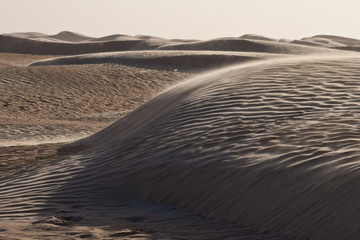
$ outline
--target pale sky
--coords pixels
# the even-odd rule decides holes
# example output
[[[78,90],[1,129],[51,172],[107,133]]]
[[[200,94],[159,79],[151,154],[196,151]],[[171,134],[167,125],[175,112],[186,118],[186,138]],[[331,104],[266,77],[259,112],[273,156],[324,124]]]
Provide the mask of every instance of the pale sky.
[[[354,0],[0,0],[0,33],[27,32],[40,32],[48,34],[53,34],[66,30],[75,32],[95,37],[117,34],[135,35],[139,34],[150,35],[168,38],[186,38],[209,39],[219,37],[236,37],[249,33],[263,35],[268,37],[297,39],[320,34],[330,34],[356,38],[360,39],[360,0]]]

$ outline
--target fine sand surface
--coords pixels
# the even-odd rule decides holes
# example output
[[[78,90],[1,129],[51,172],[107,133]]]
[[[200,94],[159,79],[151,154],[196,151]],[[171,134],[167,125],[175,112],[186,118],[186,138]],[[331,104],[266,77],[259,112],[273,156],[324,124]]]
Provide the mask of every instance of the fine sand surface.
[[[0,35],[0,43],[5,40],[14,48],[0,49],[0,136],[0,239],[269,239],[273,240],[294,239],[357,239],[360,234],[359,219],[359,137],[360,95],[357,91],[360,87],[360,59],[355,53],[341,51],[337,48],[356,48],[359,40],[326,35],[320,35],[300,40],[277,40],[254,34],[249,34],[236,38],[224,38],[205,41],[193,40],[170,40],[149,36],[129,36],[118,34],[97,38],[69,32],[62,32],[55,35],[36,33],[17,33]],[[144,49],[123,48],[120,52],[111,52],[107,46],[123,46],[124,41],[142,42]],[[95,53],[78,55],[85,47]]]

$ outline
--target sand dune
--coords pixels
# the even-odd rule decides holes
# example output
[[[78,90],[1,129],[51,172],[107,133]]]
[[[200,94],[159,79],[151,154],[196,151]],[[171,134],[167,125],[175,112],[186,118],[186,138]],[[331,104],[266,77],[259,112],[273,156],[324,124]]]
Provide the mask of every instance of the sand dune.
[[[48,37],[46,38],[50,38],[64,41],[73,42],[79,42],[91,40],[94,38],[77,33],[75,33],[68,31],[63,31],[57,34],[53,35],[46,36]]]
[[[239,38],[224,38],[205,41],[176,39],[170,40],[146,35],[130,36],[118,34],[94,38],[71,32],[63,32],[53,35],[30,32],[0,35],[0,85],[0,239],[116,239],[121,238],[164,239],[262,239],[270,240],[311,239],[356,240],[360,234],[358,175],[360,96],[356,91],[359,87],[360,59],[356,54],[338,50],[359,50],[358,40],[328,35],[319,35],[299,40],[273,39],[250,33]],[[194,73],[240,62],[242,63],[196,76],[184,81]],[[8,53],[16,51],[36,54]]]
[[[344,44],[339,42],[334,41],[330,39],[319,37],[312,37],[310,38],[304,38],[301,40],[297,40],[293,41],[293,43],[302,44],[307,44],[311,45],[311,44],[316,46],[331,47],[343,47],[348,46]]]
[[[3,67],[25,66],[27,66],[33,62],[45,59],[59,57],[59,55],[40,55],[24,54],[8,53],[4,53],[0,52],[0,68]]]
[[[21,38],[17,38],[9,36],[0,35],[0,51],[3,52],[24,53],[37,54],[50,54],[69,55],[85,53],[96,52],[122,51],[129,50],[138,50],[151,49],[151,43],[147,42],[144,40],[124,40],[118,41],[96,42],[81,42],[77,43],[65,42],[56,42],[42,41],[31,39]]]
[[[34,32],[27,32],[21,33],[23,32],[19,32],[17,33],[13,33],[5,34],[1,34],[4,36],[8,36],[20,38],[36,38],[34,39],[39,38],[46,37],[47,35],[42,33]]]
[[[132,51],[120,52],[100,53],[79,55],[42,60],[34,62],[30,66],[66,65],[81,64],[93,64],[112,63],[151,68],[172,70],[175,69],[178,71],[200,71],[237,63],[272,58],[277,58],[285,55],[264,53],[237,52],[215,51],[184,51],[154,50],[152,51]]]
[[[260,229],[282,233],[291,237],[317,239],[357,239],[360,229],[355,223],[359,221],[357,213],[358,183],[358,133],[359,95],[352,90],[358,87],[358,80],[360,58],[348,58],[297,60],[244,66],[201,77],[179,85],[159,96],[118,122],[94,135],[69,146],[99,148],[93,159],[87,158],[89,168],[103,166],[96,174],[104,178],[96,184],[109,186],[108,177],[117,182],[116,189],[105,190],[104,195],[117,193],[163,202],[190,209],[203,215],[254,226]]]
[[[243,34],[240,38],[242,39],[257,40],[274,41],[276,41],[276,39],[270,38],[263,36],[255,34],[246,34],[244,36]]]
[[[1,104],[0,113],[0,146],[43,143],[68,140],[72,138],[77,138],[101,129],[115,120],[126,114],[148,100],[166,87],[190,75],[186,73],[137,68],[120,65],[105,65],[95,64],[93,65],[59,66],[36,67],[14,66],[0,67],[0,100]],[[17,54],[11,55],[6,53],[5,57],[16,60],[17,57],[26,62],[26,56]],[[30,55],[28,61],[34,58]]]
[[[333,48],[331,47],[348,48],[343,50],[353,50],[351,48],[358,47],[359,40],[347,38],[342,38],[334,36],[323,36],[321,35],[306,39],[293,41],[277,40],[254,34],[248,34],[244,35],[239,38],[221,38],[204,41],[180,39],[169,40],[164,38],[144,35],[131,36],[116,34],[98,38],[91,37],[67,31],[63,31],[55,35],[47,35],[39,33],[22,33],[6,34],[0,35],[0,52],[26,53],[35,54],[50,54],[69,55],[100,52],[123,51],[146,50],[187,50],[230,51],[263,52],[269,53],[288,54],[303,54],[326,53],[331,54],[331,50],[318,47]]]
[[[350,47],[359,47],[360,45],[360,40],[358,39],[344,37],[331,35],[317,35],[312,37],[313,38],[317,38],[328,39],[330,41],[337,42],[341,44],[343,44]]]
[[[293,41],[293,43],[299,44],[310,45],[315,45],[342,50],[355,51],[360,51],[360,40],[358,39],[349,38],[337,36],[329,35],[317,35],[312,37],[311,37]]]
[[[249,40],[237,38],[220,38],[222,39],[217,39],[205,41],[201,41],[193,43],[171,44],[158,47],[158,49],[163,50],[206,50],[229,51],[235,51],[258,52],[274,53],[283,54],[307,54],[326,53],[331,54],[333,50],[321,48],[307,46],[303,46],[295,44],[280,42],[276,42],[260,40]]]
[[[167,41],[167,39],[159,37],[146,35],[137,35],[134,37],[145,40],[150,40],[163,41]]]
[[[100,206],[114,206],[124,201],[150,200],[190,210],[198,214],[220,220],[251,226],[264,232],[277,233],[272,239],[283,239],[287,236],[298,239],[357,239],[360,233],[359,220],[358,160],[359,134],[359,94],[355,91],[359,86],[358,76],[360,59],[354,55],[331,57],[307,57],[249,63],[208,73],[181,83],[162,93],[115,123],[93,135],[63,147],[59,153],[65,154],[62,160],[30,173],[20,174],[0,182],[0,215],[9,216],[32,214],[38,211],[49,211],[69,209],[73,212],[77,209],[104,209]],[[259,239],[259,235],[252,235],[245,239]],[[111,208],[115,215],[117,208]]]
[[[95,41],[93,42],[102,41],[112,41],[129,40],[139,40],[139,38],[127,35],[119,34],[115,34],[113,35],[105,36],[103,37],[90,39],[89,41]]]

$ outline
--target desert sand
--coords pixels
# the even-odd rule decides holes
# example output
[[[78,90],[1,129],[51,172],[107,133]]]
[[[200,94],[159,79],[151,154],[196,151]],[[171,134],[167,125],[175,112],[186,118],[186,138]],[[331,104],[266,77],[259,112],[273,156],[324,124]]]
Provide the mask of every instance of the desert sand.
[[[118,34],[97,38],[64,31],[55,35],[36,33],[0,34],[0,239],[289,239],[357,239],[360,235],[358,178],[360,97],[359,93],[360,59],[356,52],[359,47],[360,40],[336,36],[322,35],[296,40],[273,39],[251,33],[240,37],[208,40],[167,39],[151,36],[130,36]]]

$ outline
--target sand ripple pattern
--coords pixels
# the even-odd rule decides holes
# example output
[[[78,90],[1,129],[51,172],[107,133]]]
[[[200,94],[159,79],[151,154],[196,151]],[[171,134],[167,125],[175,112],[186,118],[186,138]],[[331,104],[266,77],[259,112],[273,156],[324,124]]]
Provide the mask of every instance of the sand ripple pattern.
[[[12,213],[25,211],[25,206],[20,204],[13,207],[15,195],[18,199],[28,198],[33,202],[49,206],[58,202],[69,204],[95,202],[100,203],[135,199],[151,200],[184,208],[204,216],[255,227],[261,231],[268,231],[299,239],[357,239],[360,234],[360,189],[359,161],[360,133],[359,125],[360,109],[360,67],[360,58],[354,56],[303,58],[268,61],[237,66],[209,73],[182,83],[161,94],[125,117],[99,132],[64,148],[65,152],[80,148],[84,150],[42,170],[44,176],[3,179],[0,188],[0,213],[4,214],[5,209],[12,209]]]

